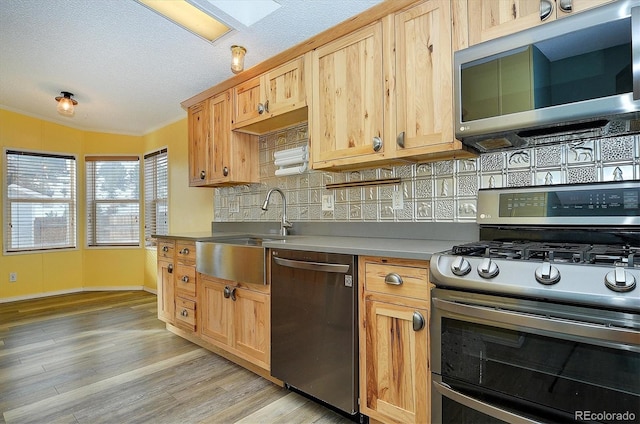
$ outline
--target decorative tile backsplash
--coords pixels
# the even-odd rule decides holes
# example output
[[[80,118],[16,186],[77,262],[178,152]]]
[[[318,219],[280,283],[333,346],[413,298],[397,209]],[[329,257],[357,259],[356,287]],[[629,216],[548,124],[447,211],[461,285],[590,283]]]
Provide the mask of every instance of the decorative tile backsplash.
[[[280,196],[272,196],[269,211],[262,211],[261,206],[268,190],[275,186],[286,192],[288,218],[293,221],[388,222],[473,222],[476,218],[477,191],[481,188],[575,183],[640,179],[640,135],[619,135],[598,139],[574,140],[561,144],[543,145],[522,150],[514,150],[484,154],[474,159],[452,160],[346,172],[331,172],[309,171],[295,175],[276,177],[273,152],[308,145],[307,124],[303,124],[260,136],[260,183],[233,187],[216,188],[214,199],[214,222],[279,221],[281,213]],[[372,186],[326,190],[325,184],[388,178],[401,178],[401,184]],[[323,210],[323,196],[329,196],[334,210]],[[401,192],[395,197],[403,200],[394,204],[394,191]]]

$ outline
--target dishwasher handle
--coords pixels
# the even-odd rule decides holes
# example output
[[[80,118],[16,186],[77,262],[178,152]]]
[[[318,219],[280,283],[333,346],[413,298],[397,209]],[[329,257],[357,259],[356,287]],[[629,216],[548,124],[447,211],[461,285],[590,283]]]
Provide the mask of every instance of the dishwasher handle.
[[[303,261],[279,258],[277,257],[272,257],[276,264],[286,267],[293,268],[315,271],[328,272],[347,274],[351,265],[343,264],[324,263]]]

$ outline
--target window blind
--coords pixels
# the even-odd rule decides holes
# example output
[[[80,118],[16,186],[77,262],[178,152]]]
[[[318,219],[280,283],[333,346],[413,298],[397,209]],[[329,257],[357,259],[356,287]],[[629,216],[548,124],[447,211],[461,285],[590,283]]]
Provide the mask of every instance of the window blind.
[[[5,227],[4,247],[6,252],[35,251],[76,247],[76,157],[71,155],[52,154],[28,151],[6,150],[6,156],[4,201]]]
[[[151,236],[154,234],[168,234],[168,153],[166,148],[144,155],[144,182],[145,204],[145,220],[144,224],[145,238],[145,246],[151,247],[156,245],[156,241]]]
[[[140,180],[139,165],[139,158],[135,156],[91,156],[85,158],[86,171],[87,233],[87,246],[140,246],[140,201],[139,184]]]

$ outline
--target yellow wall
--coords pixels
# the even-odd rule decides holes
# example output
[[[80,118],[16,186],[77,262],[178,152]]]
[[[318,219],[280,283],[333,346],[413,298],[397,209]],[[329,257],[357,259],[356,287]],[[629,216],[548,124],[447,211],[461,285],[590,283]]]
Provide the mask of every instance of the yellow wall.
[[[56,252],[4,255],[0,256],[0,300],[5,299],[29,297],[87,289],[141,287],[156,290],[155,250],[142,247],[114,249],[86,248],[84,169],[84,156],[94,154],[134,154],[142,156],[146,153],[162,147],[168,147],[169,160],[170,232],[209,231],[213,217],[213,189],[188,188],[187,133],[186,118],[144,136],[131,136],[91,132],[79,130],[0,109],[0,147],[75,154],[78,158],[77,167],[78,186],[77,201],[78,230],[77,249]],[[8,283],[8,272],[17,272],[18,282]],[[3,243],[6,224],[2,213],[3,230],[0,234]],[[4,169],[0,174],[0,186],[4,187]],[[0,195],[0,208],[4,207]]]
[[[213,218],[213,188],[194,188],[188,186],[188,157],[187,120],[186,118],[144,136],[145,153],[157,150],[164,147],[168,148],[169,168],[169,232],[175,234],[182,234],[192,232],[210,231]],[[147,249],[145,258],[144,281],[145,287],[156,290],[157,259],[156,250]]]

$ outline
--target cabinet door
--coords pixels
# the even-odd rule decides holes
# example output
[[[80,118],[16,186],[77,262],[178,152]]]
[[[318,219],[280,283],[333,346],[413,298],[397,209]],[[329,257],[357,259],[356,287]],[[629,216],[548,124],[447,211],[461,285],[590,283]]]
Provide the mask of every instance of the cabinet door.
[[[263,79],[265,102],[266,114],[270,115],[284,113],[302,107],[306,104],[305,83],[305,79],[304,75],[305,71],[303,56],[264,74]]]
[[[377,420],[385,422],[420,423],[430,422],[430,395],[428,359],[428,311],[371,300],[365,300],[365,338],[364,347],[361,343],[360,389],[361,401],[361,412]],[[416,331],[413,328],[414,314],[420,314],[424,322],[424,327]]]
[[[395,15],[396,61],[395,67],[397,92],[396,127],[394,132],[396,136],[396,156],[419,155],[448,150],[455,141],[453,133],[452,64],[451,7],[450,0],[431,0]]]
[[[250,120],[260,117],[261,113],[259,111],[258,105],[264,102],[264,98],[261,81],[261,77],[257,77],[240,84],[234,88],[234,124],[238,125]]]
[[[469,32],[469,44],[471,45],[517,32],[555,19],[556,15],[555,9],[556,5],[554,0],[468,0]],[[550,15],[543,21],[541,15],[543,9],[550,9]]]
[[[382,22],[375,23],[316,49],[313,54],[313,88],[311,121],[312,125],[312,148],[313,168],[320,169],[359,163],[367,156],[381,156],[385,149],[384,145],[378,145],[378,139],[383,142],[385,87],[383,76],[382,49]]]
[[[210,168],[210,182],[216,182],[228,180],[232,178],[231,167],[229,163],[230,157],[231,119],[230,96],[230,92],[226,92],[213,97],[210,102],[211,118],[211,128],[212,140]]]
[[[173,324],[175,315],[175,299],[174,276],[174,265],[172,261],[158,260],[157,265],[158,269],[157,274],[157,286],[158,318],[167,323]]]
[[[230,346],[232,342],[231,336],[232,324],[232,309],[233,305],[230,299],[224,297],[225,284],[210,281],[203,279],[199,289],[199,296],[198,305],[200,329],[203,340],[216,344],[222,344]]]
[[[209,119],[208,99],[189,108],[188,113],[188,129],[189,183],[190,186],[201,186],[206,184],[209,173],[209,162],[211,154],[211,147],[209,131]]]
[[[235,294],[234,309],[234,347],[245,356],[245,358],[269,370],[270,358],[270,297],[266,294],[244,289],[237,289]]]

